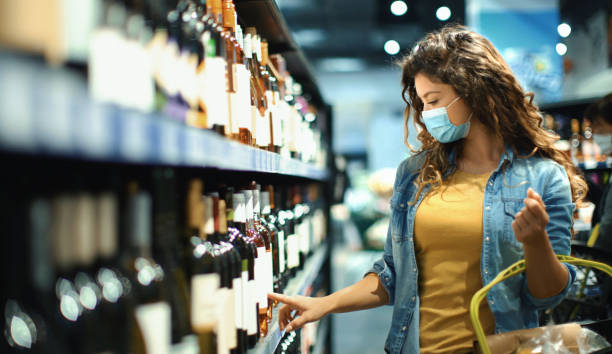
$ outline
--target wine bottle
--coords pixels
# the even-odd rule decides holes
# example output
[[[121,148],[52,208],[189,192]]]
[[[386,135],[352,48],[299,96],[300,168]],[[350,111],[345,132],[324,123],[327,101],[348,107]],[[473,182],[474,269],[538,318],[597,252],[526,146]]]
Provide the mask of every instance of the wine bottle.
[[[188,182],[185,209],[186,222],[185,233],[184,257],[190,277],[191,300],[190,305],[190,319],[193,332],[198,336],[199,353],[218,353],[218,346],[217,331],[219,318],[218,302],[216,298],[221,284],[221,270],[222,266],[219,258],[214,255],[214,251],[210,245],[205,243],[200,235],[204,221],[204,205],[201,198],[203,190],[203,182],[198,179],[193,179]]]
[[[223,25],[222,0],[207,0],[207,13],[209,16],[207,20],[208,28],[211,30],[207,32],[206,45],[206,59],[205,74],[207,79],[205,96],[206,102],[208,124],[210,129],[223,136],[227,135],[230,127],[229,124],[229,82],[228,78],[231,74],[231,64],[227,63],[226,42],[222,25]]]
[[[153,213],[153,242],[154,256],[165,271],[164,284],[163,289],[171,307],[172,331],[172,347],[191,347],[190,352],[197,351],[197,344],[194,348],[194,339],[189,320],[189,300],[188,279],[185,270],[181,263],[182,259],[180,255],[182,243],[179,237],[177,188],[176,183],[177,178],[173,169],[167,168],[155,168],[152,173]]]
[[[265,221],[263,221],[260,214],[261,212],[261,201],[260,190],[261,186],[252,182],[251,187],[253,191],[253,198],[254,202],[253,213],[253,220],[256,230],[262,235],[265,242],[265,250],[263,267],[264,267],[264,287],[267,297],[267,293],[273,292],[273,236],[270,231],[265,225]],[[272,311],[273,307],[268,303],[267,317],[269,323],[272,319]]]
[[[138,187],[134,183],[130,183],[127,205],[127,229],[130,245],[126,266],[131,283],[132,312],[130,313],[131,327],[131,339],[130,350],[135,353],[166,353],[170,350],[171,338],[171,310],[168,302],[164,299],[162,290],[164,275],[164,271],[158,263],[152,259],[152,224],[151,220],[152,204],[150,193],[143,191],[138,191]]]
[[[212,192],[208,194],[212,202],[212,209],[214,221],[214,236],[212,236],[212,240],[221,250],[224,255],[228,260],[228,272],[227,287],[229,290],[229,294],[227,306],[230,308],[223,315],[230,317],[227,322],[228,330],[235,332],[235,344],[232,344],[230,348],[231,353],[238,353],[246,349],[240,347],[242,341],[240,327],[240,319],[237,318],[236,312],[241,310],[241,287],[239,283],[241,280],[241,256],[231,243],[226,242],[227,226],[225,211],[225,201],[220,199],[218,192]]]
[[[220,258],[222,266],[220,276],[221,286],[217,293],[217,299],[219,303],[218,350],[221,353],[226,353],[236,348],[237,344],[234,310],[234,298],[235,294],[232,285],[232,259],[226,248],[217,243],[214,243],[216,237],[214,225],[214,207],[213,198],[209,196],[202,196],[202,200],[204,204],[204,230],[201,234],[205,236],[204,243],[213,249],[215,257]]]
[[[253,210],[254,206],[253,191],[249,189],[241,190],[245,197],[246,225],[246,233],[257,248],[257,253],[255,261],[255,276],[256,294],[258,306],[258,315],[259,333],[261,337],[267,336],[268,326],[268,321],[267,316],[268,306],[267,289],[265,280],[266,278],[266,270],[265,259],[266,245],[265,240],[255,227],[253,219]]]
[[[234,213],[233,224],[229,229],[231,241],[239,246],[242,260],[242,282],[244,291],[243,296],[244,317],[247,330],[247,337],[248,347],[251,348],[256,345],[258,337],[258,311],[257,294],[255,280],[255,265],[257,252],[256,247],[248,237],[246,229],[246,214],[245,197],[243,193],[233,193],[232,196],[233,215]]]
[[[284,243],[281,243],[279,234],[279,230],[276,225],[276,217],[272,215],[272,210],[274,206],[271,202],[272,198],[270,198],[271,193],[273,194],[273,186],[266,186],[265,189],[261,191],[260,195],[261,199],[261,215],[262,213],[261,221],[269,231],[272,239],[272,259],[273,287],[272,291],[279,293],[281,292],[280,283],[280,257],[281,253],[279,250]],[[272,305],[276,306],[277,302]]]

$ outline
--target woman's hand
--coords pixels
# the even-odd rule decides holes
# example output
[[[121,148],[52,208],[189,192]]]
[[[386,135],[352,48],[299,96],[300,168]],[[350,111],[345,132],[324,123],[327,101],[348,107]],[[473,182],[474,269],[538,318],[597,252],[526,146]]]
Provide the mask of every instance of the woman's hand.
[[[316,321],[331,312],[331,304],[327,297],[288,296],[274,293],[269,293],[268,298],[284,303],[279,310],[279,321],[280,329],[289,332],[300,328],[307,323]],[[299,317],[295,318],[292,314],[294,310]]]
[[[539,194],[529,188],[527,192],[527,198],[524,199],[525,206],[517,213],[513,222],[512,221],[512,226],[516,239],[524,245],[530,245],[537,244],[547,239],[546,230],[546,225],[548,224],[549,218],[545,208],[545,205]]]

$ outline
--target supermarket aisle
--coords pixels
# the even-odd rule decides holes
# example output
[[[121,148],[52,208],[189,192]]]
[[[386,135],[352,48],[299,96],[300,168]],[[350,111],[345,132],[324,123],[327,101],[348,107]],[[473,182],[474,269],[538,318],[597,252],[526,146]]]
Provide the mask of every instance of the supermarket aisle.
[[[333,334],[332,344],[334,348],[334,353],[349,354],[378,354],[382,352],[386,335],[391,323],[392,306],[385,306],[374,309],[350,313],[333,315]],[[332,255],[333,289],[336,290],[354,283],[361,279],[364,273],[380,255],[380,252],[368,251],[355,251],[336,249]]]

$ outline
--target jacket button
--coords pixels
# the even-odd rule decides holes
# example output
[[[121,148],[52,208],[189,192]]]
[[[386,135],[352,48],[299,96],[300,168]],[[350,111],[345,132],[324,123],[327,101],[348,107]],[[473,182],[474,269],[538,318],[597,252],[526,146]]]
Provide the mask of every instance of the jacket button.
[[[401,202],[400,207],[404,207],[404,204],[402,203]]]
[[[486,269],[484,269],[484,273],[487,274],[488,274],[488,270]]]
[[[415,268],[417,267],[413,268],[413,272],[417,272],[417,268]]]
[[[402,331],[406,331],[407,327],[405,326],[403,326],[402,329]]]
[[[416,299],[416,298],[414,295],[412,298],[413,303],[415,301]]]
[[[487,205],[485,208],[485,210],[490,210],[491,208],[491,207]]]
[[[489,237],[485,237],[485,241],[487,242],[491,239]]]
[[[490,181],[488,182],[489,186],[493,186],[493,181]]]
[[[490,305],[494,305],[494,301],[492,300],[490,300],[489,303]]]

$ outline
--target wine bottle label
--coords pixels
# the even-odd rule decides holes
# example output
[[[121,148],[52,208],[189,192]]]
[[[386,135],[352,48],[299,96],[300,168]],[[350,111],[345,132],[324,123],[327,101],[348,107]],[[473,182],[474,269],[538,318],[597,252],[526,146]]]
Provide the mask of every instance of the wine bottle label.
[[[291,269],[299,266],[299,242],[298,235],[292,234],[287,237],[287,268]]]
[[[130,76],[130,84],[124,87],[129,90],[129,94],[125,95],[130,98],[127,106],[143,112],[150,112],[154,109],[155,89],[153,78],[152,59],[150,54],[140,42],[135,40],[126,41],[127,53],[130,58],[129,72],[125,72]]]
[[[278,236],[278,245],[279,251],[278,249],[279,259],[279,269],[280,273],[284,273],[286,269],[285,244],[285,238],[284,231],[280,230],[279,229]]]
[[[250,297],[249,288],[249,271],[243,269],[241,274],[240,283],[241,292],[240,295],[240,315],[242,327],[243,330],[248,330],[250,317],[249,316],[250,304],[249,295]]]
[[[121,35],[117,30],[109,28],[100,28],[92,33],[90,44],[90,51],[88,71],[89,76],[88,80],[89,84],[89,90],[94,100],[101,102],[114,102],[116,95],[114,89],[116,85],[116,64],[119,64],[119,60],[114,54],[116,44],[121,40]]]
[[[243,322],[242,315],[243,311],[242,306],[243,301],[242,278],[233,278],[232,284],[235,294],[234,304],[235,324],[238,329],[245,329]]]
[[[308,225],[306,221],[303,221],[300,225],[300,235],[299,233],[300,241],[300,251],[305,254],[307,254],[309,250],[309,238]]]
[[[242,103],[240,99],[240,92],[233,92],[229,94],[230,98],[230,106],[231,112],[230,110],[231,124],[231,131],[232,135],[239,135],[240,122],[242,118],[241,113],[241,107]]]
[[[170,351],[171,337],[171,310],[169,304],[165,302],[159,302],[155,303],[137,306],[135,310],[135,316],[143,337],[147,353],[156,354],[166,354]]]
[[[224,310],[222,316],[224,317],[226,336],[227,334],[227,342],[228,348],[233,349],[237,347],[237,327],[235,315],[236,297],[235,289],[233,288],[231,289],[226,289],[227,294],[224,301]]]
[[[237,87],[239,96],[238,99],[238,116],[237,120],[239,128],[245,128],[252,132],[251,110],[250,99],[250,76],[251,74],[247,67],[243,64],[238,64],[236,69]]]
[[[198,103],[198,78],[197,74],[198,62],[198,56],[193,53],[184,53],[181,62],[182,67],[181,88],[180,92],[185,100],[191,108],[196,108]]]
[[[89,265],[94,262],[97,252],[97,242],[95,239],[96,226],[95,221],[95,208],[96,204],[92,195],[83,193],[77,196],[75,200],[75,209],[76,215],[73,215],[73,242],[76,261],[81,265]]]
[[[251,132],[254,140],[257,141],[258,131],[257,119],[259,115],[257,108],[254,104],[250,106],[251,113],[250,117],[251,119]]]
[[[281,120],[281,116],[283,112],[281,104],[280,94],[278,91],[274,91],[274,111],[272,117],[273,121],[274,143],[277,146],[282,146],[283,140],[282,135]]]
[[[225,125],[229,130],[229,101],[227,89],[227,79],[226,75],[227,67],[226,61],[220,57],[207,57],[204,71],[205,79],[201,89],[201,97],[206,106],[209,128],[212,128],[212,125]]]
[[[265,258],[266,272],[266,299],[267,297],[267,293],[270,293],[274,291],[273,267],[273,256],[272,249],[268,252],[266,252],[264,258]]]
[[[244,317],[246,321],[247,331],[248,336],[257,334],[258,325],[257,321],[256,312],[255,284],[255,280],[248,280],[248,272],[243,272],[242,275],[243,283],[246,284],[245,289],[247,290],[244,294],[245,298],[243,299],[244,303],[245,310]]]
[[[165,84],[164,89],[169,96],[176,96],[178,93],[180,84],[179,79],[180,75],[178,71],[179,69],[178,63],[179,59],[179,49],[177,43],[171,39],[165,46],[162,56],[160,68],[161,69],[160,74]]]
[[[254,116],[256,136],[256,141],[259,146],[268,146],[269,127],[268,122],[266,118],[268,114],[262,116],[257,108],[254,112]]]
[[[258,247],[257,250],[258,256],[255,261],[255,274],[257,285],[257,301],[259,305],[260,310],[268,307],[267,292],[267,270],[266,251],[265,247]]]
[[[266,90],[265,95],[266,95],[266,99],[268,103],[267,108],[266,118],[267,128],[268,126],[267,132],[268,136],[267,137],[267,142],[269,143],[276,142],[274,134],[277,134],[270,129],[274,129],[273,118],[276,114],[276,109],[274,102],[274,93],[270,90]]]
[[[281,146],[285,147],[288,143],[288,136],[287,138],[288,130],[288,118],[291,112],[289,104],[285,100],[281,100],[279,104],[279,109],[278,120],[281,142]]]
[[[217,316],[218,308],[217,295],[220,285],[220,276],[217,274],[200,274],[192,276],[191,283],[191,321],[194,332],[205,332],[214,330],[218,320]]]
[[[217,327],[216,325],[215,329],[217,336],[217,354],[227,354],[230,349],[230,340],[229,336],[228,323],[227,304],[228,299],[229,295],[229,289],[225,288],[220,288],[216,294],[217,302],[216,313],[215,315],[218,320]]]
[[[199,354],[200,350],[198,341],[198,337],[195,335],[187,335],[182,338],[181,342],[173,344],[170,351],[170,354]]]
[[[115,255],[117,249],[118,231],[118,202],[116,196],[111,193],[104,193],[99,196],[97,200],[97,207],[96,209],[98,222],[96,226],[97,232],[96,239],[99,252],[102,257],[109,258]]]

